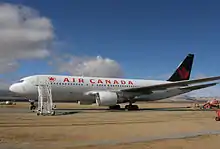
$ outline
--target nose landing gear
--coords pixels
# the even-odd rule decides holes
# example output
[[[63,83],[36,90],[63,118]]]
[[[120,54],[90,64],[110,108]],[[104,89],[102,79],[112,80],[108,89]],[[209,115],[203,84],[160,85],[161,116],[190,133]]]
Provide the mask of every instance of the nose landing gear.
[[[36,106],[34,100],[29,100],[30,104],[29,109],[32,111],[36,109]]]

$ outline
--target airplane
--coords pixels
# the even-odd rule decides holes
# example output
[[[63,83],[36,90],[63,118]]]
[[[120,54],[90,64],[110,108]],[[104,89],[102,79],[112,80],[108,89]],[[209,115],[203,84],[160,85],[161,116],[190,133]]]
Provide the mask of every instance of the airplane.
[[[53,101],[69,101],[76,102],[81,105],[87,105],[96,104],[99,106],[106,106],[110,109],[119,109],[121,108],[120,104],[125,103],[129,104],[124,106],[126,110],[137,110],[139,109],[138,105],[134,105],[133,103],[138,102],[143,102],[159,100],[179,95],[190,92],[196,90],[205,88],[213,86],[218,84],[218,82],[209,83],[205,84],[197,84],[200,83],[218,80],[220,79],[220,76],[203,78],[190,80],[190,76],[192,68],[194,58],[194,54],[188,54],[172,75],[166,80],[151,80],[139,79],[111,78],[97,77],[75,76],[49,75],[35,75],[29,76],[22,78],[17,82],[13,84],[9,87],[9,90],[14,93],[21,95],[23,97],[30,99],[38,99],[38,85],[44,83],[48,83],[51,87],[52,93],[52,97]]]

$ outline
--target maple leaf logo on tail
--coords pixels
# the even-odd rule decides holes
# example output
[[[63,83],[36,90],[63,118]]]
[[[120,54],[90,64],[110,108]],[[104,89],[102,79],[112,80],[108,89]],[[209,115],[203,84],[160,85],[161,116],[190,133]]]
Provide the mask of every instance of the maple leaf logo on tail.
[[[49,81],[53,82],[57,79],[55,77],[48,77]]]
[[[181,78],[184,79],[188,79],[189,75],[189,71],[187,71],[185,67],[183,67],[179,69],[178,68],[178,72]]]
[[[175,71],[167,81],[169,81],[173,82],[178,81],[189,80],[192,68],[192,66],[194,58],[194,54],[188,54],[184,60],[179,65]]]

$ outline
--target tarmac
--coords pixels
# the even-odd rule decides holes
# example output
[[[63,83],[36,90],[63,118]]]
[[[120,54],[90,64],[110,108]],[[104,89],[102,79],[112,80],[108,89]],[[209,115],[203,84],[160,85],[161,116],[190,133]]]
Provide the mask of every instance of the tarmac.
[[[220,122],[216,122],[214,119],[217,114],[213,111],[206,111],[194,108],[191,107],[193,103],[153,103],[139,104],[141,109],[139,111],[109,110],[105,107],[98,107],[94,105],[79,105],[71,103],[57,103],[56,116],[38,116],[33,112],[29,110],[29,103],[19,102],[16,105],[0,106],[0,148],[21,149],[27,149],[31,148],[34,149],[51,148],[55,149],[90,148],[94,149],[97,148],[112,148],[117,149],[126,148],[161,148],[165,149],[176,148],[210,148],[208,149],[219,148],[220,142],[218,141],[220,138]]]

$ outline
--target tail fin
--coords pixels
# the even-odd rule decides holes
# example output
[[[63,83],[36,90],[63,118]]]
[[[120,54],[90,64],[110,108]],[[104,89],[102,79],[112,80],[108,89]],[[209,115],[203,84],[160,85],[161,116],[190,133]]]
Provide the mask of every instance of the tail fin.
[[[167,81],[172,81],[172,82],[185,80],[189,80],[190,76],[193,63],[194,58],[194,54],[188,54],[187,56],[182,63],[181,63],[173,74]]]

